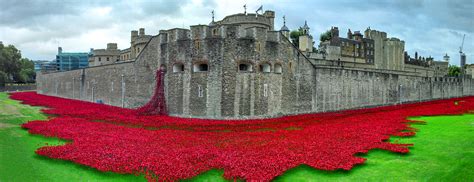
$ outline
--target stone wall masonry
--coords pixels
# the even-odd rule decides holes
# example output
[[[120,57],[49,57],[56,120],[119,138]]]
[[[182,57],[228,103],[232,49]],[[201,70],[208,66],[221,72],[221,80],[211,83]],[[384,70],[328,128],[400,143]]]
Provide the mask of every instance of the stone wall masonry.
[[[147,43],[147,48],[142,51],[136,61],[113,64],[63,72],[49,73],[45,74],[38,72],[37,79],[37,93],[92,102],[102,101],[105,104],[130,108],[135,108],[140,106],[147,102],[153,93],[155,82],[155,71],[158,67],[159,63],[158,54],[158,39],[153,39]]]
[[[324,112],[405,103],[465,96],[474,94],[474,81],[469,78],[446,78],[426,77],[420,74],[403,71],[368,68],[351,68],[329,65],[318,65],[304,55],[285,37],[278,32],[270,31],[264,28],[244,28],[233,25],[214,27],[218,30],[215,35],[208,26],[192,26],[191,30],[177,29],[162,31],[150,40],[135,61],[63,72],[44,74],[39,73],[37,77],[37,91],[43,94],[94,102],[100,100],[106,104],[130,108],[136,108],[146,103],[153,94],[155,82],[155,72],[162,64],[167,70],[165,77],[165,95],[169,114],[173,116],[224,119],[273,117],[303,113]],[[209,70],[205,72],[194,72],[193,64],[207,63]],[[248,71],[240,71],[239,66],[242,62],[253,67]],[[173,72],[174,64],[182,64],[185,71]],[[262,64],[270,64],[271,71],[267,73],[260,70]],[[379,38],[374,41],[381,41],[386,35],[380,32],[370,32]],[[374,65],[379,68],[392,67],[399,67],[404,65]],[[281,65],[283,73],[275,73],[276,65]],[[402,42],[394,42],[398,47],[402,48]],[[400,52],[397,48],[393,52]]]

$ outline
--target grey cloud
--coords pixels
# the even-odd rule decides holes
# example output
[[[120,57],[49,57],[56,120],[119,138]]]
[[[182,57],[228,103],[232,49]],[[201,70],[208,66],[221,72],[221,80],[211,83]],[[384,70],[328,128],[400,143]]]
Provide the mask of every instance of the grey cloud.
[[[57,0],[42,1],[28,0],[17,1],[11,0],[0,0],[1,9],[0,14],[0,25],[17,26],[25,26],[35,20],[50,16],[57,15],[68,15],[77,13],[79,10],[79,1],[73,1],[69,3],[65,3],[61,1]]]

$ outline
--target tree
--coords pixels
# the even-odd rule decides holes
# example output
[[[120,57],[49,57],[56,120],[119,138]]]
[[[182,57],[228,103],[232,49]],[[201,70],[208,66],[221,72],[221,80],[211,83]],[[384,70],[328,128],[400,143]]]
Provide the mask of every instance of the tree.
[[[34,82],[35,75],[34,68],[34,63],[30,60],[26,58],[22,58],[21,53],[15,46],[11,45],[5,46],[2,44],[0,44],[0,85],[4,85],[6,83],[10,82],[25,83],[30,82]]]
[[[332,31],[328,30],[326,32],[321,34],[320,37],[320,41],[323,42],[331,39],[332,37],[331,32]]]
[[[4,87],[7,80],[7,74],[2,71],[0,71],[0,87]]]
[[[290,32],[290,38],[293,44],[297,47],[299,46],[299,37],[303,35],[303,32],[301,28],[299,30],[295,30]]]
[[[448,76],[457,76],[461,75],[461,71],[460,67],[459,67],[455,65],[450,65],[448,68]]]
[[[1,53],[0,60],[0,71],[6,73],[7,77],[7,81],[13,81],[18,75],[21,69],[20,61],[21,55],[20,51],[17,49],[12,45],[8,45],[7,47],[1,46],[0,55]]]
[[[35,82],[34,81],[36,74],[34,70],[34,63],[30,60],[26,58],[22,58],[20,61],[21,69],[19,73],[19,79],[15,81],[22,83],[33,82]]]

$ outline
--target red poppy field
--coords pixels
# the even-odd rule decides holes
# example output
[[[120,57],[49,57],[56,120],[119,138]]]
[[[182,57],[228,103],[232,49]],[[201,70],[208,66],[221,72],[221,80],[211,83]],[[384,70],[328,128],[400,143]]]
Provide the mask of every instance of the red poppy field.
[[[260,180],[268,181],[290,169],[303,164],[322,170],[349,170],[358,164],[364,163],[365,159],[356,155],[374,149],[381,149],[401,153],[408,153],[410,144],[388,143],[389,136],[413,136],[416,131],[410,127],[407,117],[418,116],[457,114],[465,113],[474,108],[474,97],[466,97],[462,98],[347,111],[316,114],[308,114],[271,119],[230,121],[180,118],[165,116],[142,116],[137,110],[127,109],[80,101],[41,95],[31,92],[20,92],[11,94],[11,99],[20,100],[25,104],[47,107],[42,112],[52,115],[48,121],[32,121],[22,125],[29,133],[70,140],[65,146],[47,146],[39,148],[36,153],[43,156],[70,161],[95,168],[101,171],[109,171],[126,174],[144,174],[148,180],[176,180],[190,178],[211,169],[224,169],[224,178],[231,179]]]

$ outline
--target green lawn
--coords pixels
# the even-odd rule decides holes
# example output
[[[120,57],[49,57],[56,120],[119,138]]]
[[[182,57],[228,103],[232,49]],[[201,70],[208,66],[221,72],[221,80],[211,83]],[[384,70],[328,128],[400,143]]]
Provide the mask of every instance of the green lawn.
[[[403,143],[415,143],[409,154],[403,155],[380,150],[374,150],[363,156],[368,159],[366,164],[360,165],[348,172],[342,171],[327,172],[314,169],[304,165],[290,170],[274,180],[279,181],[418,181],[474,181],[474,115],[465,115],[461,116],[444,116],[415,118],[427,122],[427,125],[413,125],[420,130],[415,137],[405,138],[392,138],[392,141]],[[57,139],[28,134],[26,130],[20,128],[20,124],[32,120],[45,119],[46,117],[39,112],[39,108],[20,104],[16,101],[10,100],[5,93],[0,93],[0,181],[146,181],[142,176],[124,175],[109,173],[103,173],[91,168],[64,161],[51,159],[38,156],[34,152],[39,146],[63,144],[63,142]],[[191,179],[191,181],[225,181],[222,177],[223,171],[211,170]]]

